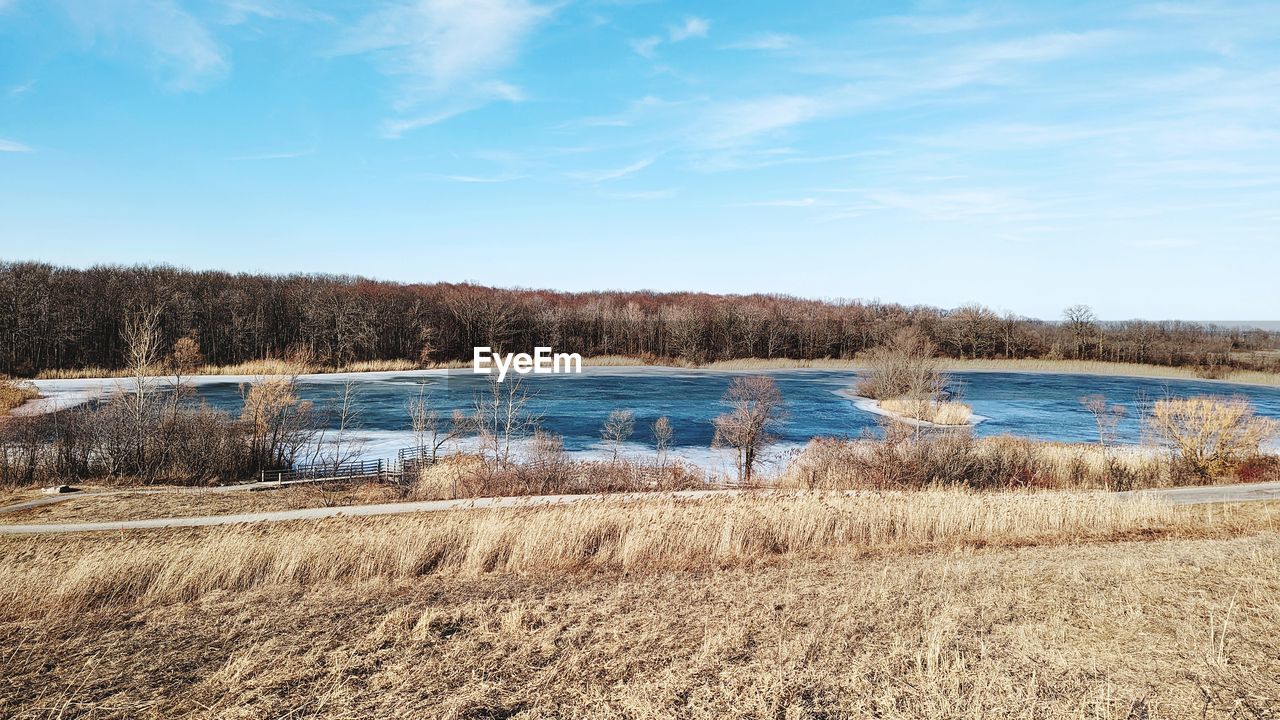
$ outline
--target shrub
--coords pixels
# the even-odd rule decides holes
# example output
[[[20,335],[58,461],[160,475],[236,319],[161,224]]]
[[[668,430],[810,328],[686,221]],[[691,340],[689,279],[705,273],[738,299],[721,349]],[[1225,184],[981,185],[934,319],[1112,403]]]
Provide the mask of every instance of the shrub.
[[[1031,488],[1128,490],[1168,485],[1173,481],[1167,456],[1141,448],[1131,452],[1109,451],[1095,445],[1049,443],[1005,436],[975,440],[968,431],[955,430],[916,432],[890,424],[883,439],[844,440],[823,438],[811,441],[782,476],[783,486],[816,489],[917,489],[931,487],[965,487],[977,489],[1006,489]]]
[[[1155,402],[1145,421],[1151,433],[1174,448],[1185,471],[1206,480],[1229,476],[1241,462],[1259,456],[1262,443],[1280,434],[1280,423],[1256,416],[1252,405],[1247,399],[1200,396],[1186,399],[1166,399]]]
[[[939,369],[939,363],[935,356],[936,348],[924,333],[912,326],[898,332],[889,342],[866,353],[861,358],[868,368],[856,388],[858,394],[878,400],[886,400],[898,398],[935,399],[941,396],[945,385],[945,377]]]

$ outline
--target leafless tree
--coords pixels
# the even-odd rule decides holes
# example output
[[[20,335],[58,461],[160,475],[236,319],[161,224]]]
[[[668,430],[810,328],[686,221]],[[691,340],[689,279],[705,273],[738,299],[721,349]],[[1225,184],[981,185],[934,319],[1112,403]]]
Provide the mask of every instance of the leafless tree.
[[[919,417],[929,417],[928,409],[936,404],[944,394],[947,380],[935,355],[935,347],[925,334],[911,326],[898,331],[886,344],[872,350],[865,355],[867,370],[856,387],[859,394],[879,400],[903,399],[918,406],[914,414]]]
[[[446,423],[432,404],[428,390],[429,383],[425,379],[419,383],[418,394],[407,402],[407,409],[416,445],[420,453],[429,453],[429,459],[433,462],[438,459],[439,451],[445,444],[466,436],[475,430],[475,418],[459,410],[454,411],[450,420]]]
[[[1073,355],[1077,359],[1083,359],[1089,337],[1096,331],[1097,318],[1090,306],[1082,304],[1078,304],[1066,308],[1063,313],[1063,319],[1072,337],[1074,345]]]
[[[611,411],[603,425],[601,431],[602,439],[612,452],[612,459],[616,462],[622,444],[630,438],[634,432],[634,413],[630,410],[616,409]]]
[[[198,341],[192,333],[177,339],[166,361],[170,371],[174,377],[172,397],[172,413],[171,417],[176,419],[180,403],[185,391],[183,384],[184,377],[194,374],[204,362]]]
[[[1115,442],[1117,435],[1117,429],[1119,424],[1127,414],[1127,410],[1123,405],[1115,404],[1109,404],[1105,396],[1101,394],[1092,394],[1080,398],[1081,404],[1094,418],[1098,433],[1100,445],[1107,446]]]
[[[737,463],[740,481],[744,483],[751,483],[761,453],[775,438],[772,431],[784,419],[785,414],[781,395],[772,379],[766,376],[734,377],[722,400],[730,406],[731,411],[715,418],[714,447],[732,447],[737,453]]]
[[[540,417],[533,412],[530,406],[532,395],[525,389],[523,378],[509,376],[503,383],[497,380],[497,374],[489,374],[485,391],[477,394],[474,399],[475,412],[473,416],[476,430],[480,437],[485,460],[492,470],[510,465],[513,441],[531,435],[540,422]]]
[[[241,418],[250,434],[250,454],[257,466],[263,468],[282,468],[291,466],[302,451],[309,446],[314,447],[315,430],[312,402],[298,399],[295,375],[257,378],[244,389],[244,403]]]
[[[667,416],[661,416],[653,424],[652,430],[659,462],[665,467],[666,457],[674,436],[673,426]]]
[[[331,402],[326,414],[329,420],[325,425],[332,424],[335,420],[337,425],[330,438],[327,429],[317,430],[316,449],[321,462],[332,466],[336,469],[343,465],[354,461],[364,454],[365,442],[352,438],[352,433],[359,428],[362,411],[360,403],[360,387],[356,380],[345,380],[340,385],[336,396]]]
[[[128,389],[121,399],[131,419],[133,457],[132,472],[150,480],[152,465],[148,450],[148,437],[154,425],[155,404],[153,395],[155,387],[154,374],[160,357],[161,337],[160,323],[162,308],[158,306],[148,306],[128,317],[122,330],[122,338],[125,348],[125,359],[130,379]]]

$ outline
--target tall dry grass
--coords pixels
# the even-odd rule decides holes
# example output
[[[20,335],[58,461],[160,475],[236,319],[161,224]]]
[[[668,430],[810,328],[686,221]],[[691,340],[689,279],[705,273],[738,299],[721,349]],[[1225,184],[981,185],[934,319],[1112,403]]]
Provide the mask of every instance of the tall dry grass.
[[[968,424],[972,417],[972,407],[964,403],[951,401],[919,400],[906,397],[901,397],[878,401],[879,407],[892,414],[938,425],[951,426],[963,426]]]
[[[0,375],[0,415],[5,415],[10,411],[22,405],[29,400],[37,398],[40,394],[31,384],[12,379],[4,375]]]
[[[203,365],[191,372],[192,376],[264,376],[310,374],[411,371],[425,368],[418,363],[407,360],[381,360],[361,361],[338,366],[326,365],[304,359],[267,358],[235,364],[219,365]],[[88,379],[128,377],[131,371],[90,366],[76,369],[53,369],[41,371],[36,378],[42,380],[65,379]],[[433,368],[463,367],[465,363],[454,362],[429,366]],[[157,370],[158,375],[164,375],[163,371]]]
[[[1024,488],[1076,490],[1131,490],[1207,481],[1177,475],[1169,453],[1146,447],[1113,448],[1099,445],[1044,442],[1006,436],[976,439],[965,431],[919,432],[899,426],[887,425],[884,440],[846,440],[823,438],[812,440],[783,473],[779,481],[781,487],[838,490],[871,490],[952,487],[992,490],[1006,490]]]
[[[163,531],[133,536],[89,536],[67,543],[7,538],[0,547],[0,617],[17,617],[199,599],[216,592],[241,592],[269,586],[307,587],[322,584],[404,579],[429,574],[537,573],[611,569],[640,572],[758,562],[789,553],[860,553],[983,545],[1015,545],[1102,539],[1172,531],[1189,525],[1170,505],[1150,498],[1123,499],[1096,493],[982,495],[941,491],[916,493],[811,493],[734,496],[699,500],[589,501],[572,505],[462,511],[393,518],[254,525],[184,532]]]

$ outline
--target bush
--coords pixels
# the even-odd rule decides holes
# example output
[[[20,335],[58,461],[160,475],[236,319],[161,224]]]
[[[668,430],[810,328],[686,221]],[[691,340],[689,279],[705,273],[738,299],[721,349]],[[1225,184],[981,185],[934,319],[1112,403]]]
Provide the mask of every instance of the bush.
[[[1211,396],[1200,396],[1191,398],[1159,400],[1153,405],[1146,419],[1148,429],[1154,436],[1176,449],[1183,472],[1207,481],[1230,476],[1242,462],[1259,456],[1262,444],[1280,434],[1280,424],[1270,419],[1257,417],[1251,403],[1243,398],[1226,398]]]
[[[900,398],[935,399],[941,396],[945,386],[945,377],[940,371],[938,361],[935,357],[936,348],[924,333],[912,326],[900,331],[887,343],[864,354],[861,358],[867,366],[866,372],[855,388],[858,394],[878,400],[887,400]]]
[[[1171,485],[1170,463],[1164,455],[1145,451],[1122,453],[1092,445],[1049,443],[1011,437],[976,439],[966,430],[916,432],[896,425],[886,427],[884,439],[845,440],[822,438],[810,442],[783,475],[782,485],[814,489],[853,490],[917,489],[933,487],[966,487],[976,489],[1015,489],[1026,488],[1127,490]]]

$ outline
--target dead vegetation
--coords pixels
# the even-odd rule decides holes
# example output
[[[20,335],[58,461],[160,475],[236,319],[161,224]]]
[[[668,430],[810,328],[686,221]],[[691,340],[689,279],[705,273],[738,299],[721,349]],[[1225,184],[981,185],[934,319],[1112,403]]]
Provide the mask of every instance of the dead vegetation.
[[[0,416],[6,415],[12,410],[39,396],[38,391],[31,384],[13,379],[0,373]]]
[[[1170,511],[1180,540],[1031,546],[1026,543],[1159,537],[1140,516],[1087,529],[1091,503],[1079,497],[1070,530],[1021,524],[1029,534],[993,533],[994,547],[942,525],[932,554],[902,554],[918,544],[876,545],[873,535],[854,543],[780,552],[761,543],[687,564],[608,565],[591,548],[616,553],[616,538],[599,525],[594,536],[553,527],[562,510],[509,514],[512,539],[471,556],[493,565],[419,564],[423,523],[411,520],[153,534],[143,538],[60,538],[55,542],[3,541],[4,586],[39,585],[50,570],[53,584],[73,592],[14,607],[11,589],[0,626],[0,715],[15,718],[325,717],[438,718],[828,718],[1269,718],[1280,708],[1279,567],[1275,520],[1262,507]],[[550,565],[535,564],[515,536],[532,529],[545,539],[576,536],[575,552],[552,555]],[[177,569],[181,561],[221,557],[244,564]],[[470,516],[498,538],[499,517]],[[157,564],[167,546],[176,554],[162,570]],[[1054,515],[1041,509],[1028,516],[1049,521]],[[955,498],[933,498],[944,512]],[[106,577],[130,566],[139,573]]]
[[[498,572],[665,571],[754,563],[782,556],[829,552],[844,555],[1115,539],[1124,537],[1233,532],[1249,510],[1228,509],[1211,516],[1197,509],[1178,509],[1151,498],[1125,499],[1093,493],[975,495],[959,491],[854,495],[821,493],[634,502],[590,501],[561,506],[456,511],[401,517],[234,526],[195,532],[163,532],[92,536],[62,542],[5,538],[0,569],[0,618],[193,601],[218,593],[240,593],[273,586],[303,588],[321,585],[401,580],[425,574],[470,575]]]

